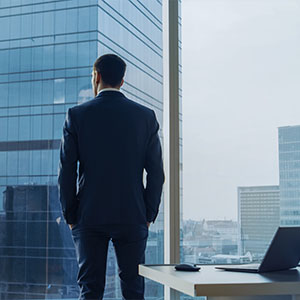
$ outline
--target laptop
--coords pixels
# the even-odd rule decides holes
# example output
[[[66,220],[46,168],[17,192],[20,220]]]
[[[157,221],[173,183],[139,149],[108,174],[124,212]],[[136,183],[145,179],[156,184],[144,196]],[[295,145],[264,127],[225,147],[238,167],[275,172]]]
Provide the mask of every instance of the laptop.
[[[300,260],[300,227],[279,227],[276,232],[262,261],[261,264],[251,264],[220,266],[214,268],[229,271],[244,272],[259,273],[275,271],[279,271],[297,267]]]

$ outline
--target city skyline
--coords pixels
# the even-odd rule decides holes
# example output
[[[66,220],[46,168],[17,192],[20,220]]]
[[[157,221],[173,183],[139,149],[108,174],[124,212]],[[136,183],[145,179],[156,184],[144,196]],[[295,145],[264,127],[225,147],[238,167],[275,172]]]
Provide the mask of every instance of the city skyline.
[[[240,187],[238,186],[236,186],[237,192],[236,196],[237,214],[236,218],[232,218],[224,216],[222,217],[208,217],[202,216],[198,218],[186,218],[184,215],[184,220],[191,220],[195,221],[208,220],[229,220],[238,221],[238,199],[239,193],[238,191]],[[245,185],[244,188],[260,187],[271,186],[279,186],[280,184],[279,176],[280,172],[284,172],[279,170],[281,169],[278,166],[278,182],[274,184],[269,184],[265,185],[261,184],[255,185]],[[291,128],[292,130],[295,128],[300,128],[300,125],[294,125],[292,126],[282,126],[278,127],[278,131],[281,129],[287,129]],[[279,162],[279,152],[278,150],[278,164]],[[277,142],[277,149],[279,146],[279,142]],[[289,190],[286,186],[286,190],[288,191]],[[280,133],[277,133],[277,137],[279,134]],[[300,210],[299,208],[299,212],[300,214]],[[297,152],[299,151],[294,151]]]

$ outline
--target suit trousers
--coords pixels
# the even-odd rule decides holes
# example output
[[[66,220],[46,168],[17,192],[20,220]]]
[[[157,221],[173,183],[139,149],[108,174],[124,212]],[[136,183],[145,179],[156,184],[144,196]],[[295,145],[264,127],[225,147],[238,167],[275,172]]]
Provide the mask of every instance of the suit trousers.
[[[77,276],[77,280],[80,290],[79,300],[98,300],[103,299],[105,284],[107,256],[109,241],[112,240],[117,260],[122,293],[123,299],[140,300],[144,300],[144,278],[138,274],[138,265],[145,262],[145,251],[148,234],[148,228],[147,224],[122,225],[105,225],[95,228],[85,228],[80,225],[75,225],[72,229],[72,236],[76,251],[77,261],[79,266],[79,270]]]

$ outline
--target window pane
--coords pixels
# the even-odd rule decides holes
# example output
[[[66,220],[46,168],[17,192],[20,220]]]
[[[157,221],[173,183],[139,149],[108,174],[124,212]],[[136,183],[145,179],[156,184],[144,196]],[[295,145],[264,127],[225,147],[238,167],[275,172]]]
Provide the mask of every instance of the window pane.
[[[116,53],[125,59],[128,66],[123,92],[131,99],[155,110],[161,129],[163,124],[162,75],[162,6],[159,0],[142,5],[133,6],[130,1],[112,3],[105,1],[98,6],[98,1],[50,1],[18,0],[12,1],[0,0],[1,12],[9,17],[0,17],[0,27],[9,29],[0,31],[0,203],[0,242],[1,246],[0,265],[1,299],[78,299],[79,293],[77,282],[78,267],[74,245],[70,231],[63,218],[58,197],[57,179],[60,139],[67,109],[83,102],[91,101],[94,97],[91,84],[91,73],[95,59],[105,53]],[[163,205],[157,219],[150,229],[146,253],[146,263],[162,263],[164,231]],[[117,264],[112,246],[110,244],[107,263],[107,282],[104,299],[122,299]],[[146,280],[146,299],[163,299],[163,287],[153,282]],[[155,27],[151,19],[151,12],[158,20]]]
[[[264,255],[276,230],[279,225],[300,225],[300,210],[299,193],[300,189],[299,172],[300,146],[299,95],[300,64],[298,54],[300,50],[299,35],[300,10],[295,1],[288,2],[284,1],[269,2],[264,0],[259,2],[213,1],[183,2],[183,29],[184,39],[183,62],[185,68],[183,84],[184,100],[183,104],[185,125],[183,133],[185,145],[183,154],[184,164],[183,238],[182,249],[183,260],[192,262],[220,264],[229,263],[260,262]],[[197,27],[197,39],[190,33],[194,32]]]

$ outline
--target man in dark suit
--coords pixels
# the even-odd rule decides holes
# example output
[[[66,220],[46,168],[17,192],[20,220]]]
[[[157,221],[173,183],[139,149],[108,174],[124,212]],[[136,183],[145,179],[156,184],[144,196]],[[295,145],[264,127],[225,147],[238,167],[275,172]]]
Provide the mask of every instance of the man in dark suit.
[[[98,57],[93,67],[92,82],[95,98],[90,101],[76,106],[68,110],[64,124],[60,152],[59,173],[58,180],[60,200],[64,217],[71,230],[76,252],[79,268],[77,279],[80,289],[80,299],[102,299],[104,292],[108,243],[112,239],[117,259],[123,299],[144,299],[144,279],[138,275],[138,264],[145,262],[145,252],[149,224],[155,221],[158,213],[164,179],[161,145],[158,134],[159,126],[154,111],[125,97],[119,90],[123,84],[126,65],[122,59],[112,53]],[[143,182],[143,174],[145,168],[147,175],[145,188]],[[78,186],[77,190],[77,167],[79,161]]]

